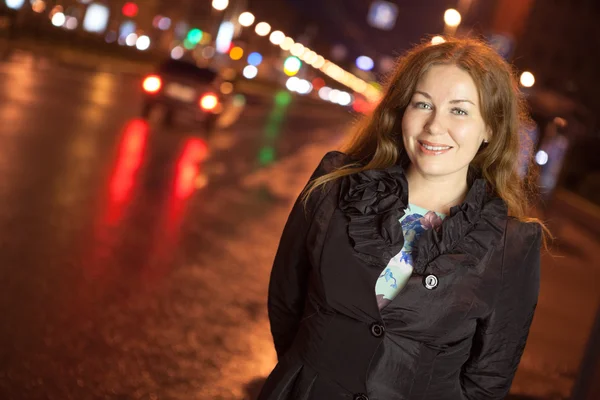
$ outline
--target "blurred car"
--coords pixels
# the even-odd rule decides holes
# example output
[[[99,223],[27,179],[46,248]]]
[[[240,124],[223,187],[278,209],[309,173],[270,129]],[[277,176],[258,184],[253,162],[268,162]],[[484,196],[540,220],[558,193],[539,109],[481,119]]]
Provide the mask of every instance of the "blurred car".
[[[211,133],[215,128],[218,117],[229,102],[230,95],[224,95],[219,88],[225,82],[216,71],[209,68],[201,67],[190,61],[169,59],[160,64],[155,73],[145,77],[142,84],[145,96],[142,111],[142,117],[150,119],[155,119],[157,112],[162,123],[168,126],[183,118],[190,120],[194,123],[202,123],[207,133]]]

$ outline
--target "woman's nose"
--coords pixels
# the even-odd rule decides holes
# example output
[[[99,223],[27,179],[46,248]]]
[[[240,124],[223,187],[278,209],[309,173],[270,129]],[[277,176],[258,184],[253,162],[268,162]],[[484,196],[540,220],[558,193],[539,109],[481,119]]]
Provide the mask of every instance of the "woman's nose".
[[[436,112],[432,112],[428,121],[427,122],[426,129],[430,134],[435,135],[441,135],[445,133],[445,130],[443,121],[440,115]]]

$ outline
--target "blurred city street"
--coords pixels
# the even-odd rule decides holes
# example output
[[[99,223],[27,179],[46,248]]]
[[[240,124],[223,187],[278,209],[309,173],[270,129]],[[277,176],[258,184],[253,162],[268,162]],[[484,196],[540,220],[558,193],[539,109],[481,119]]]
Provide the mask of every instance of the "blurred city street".
[[[0,334],[0,399],[161,399],[250,399],[276,362],[266,314],[266,291],[272,258],[290,206],[324,152],[337,147],[352,116],[344,107],[292,96],[288,92],[248,95],[239,121],[217,130],[208,138],[191,128],[162,128],[139,118],[141,108],[140,77],[66,67],[21,51],[0,64],[0,266],[0,311],[3,317]],[[544,254],[540,300],[530,339],[513,387],[513,394],[545,399],[564,399],[569,395],[598,304],[600,270],[596,260],[600,245],[596,237],[572,223],[568,214],[552,213],[551,225],[560,227],[550,255]]]

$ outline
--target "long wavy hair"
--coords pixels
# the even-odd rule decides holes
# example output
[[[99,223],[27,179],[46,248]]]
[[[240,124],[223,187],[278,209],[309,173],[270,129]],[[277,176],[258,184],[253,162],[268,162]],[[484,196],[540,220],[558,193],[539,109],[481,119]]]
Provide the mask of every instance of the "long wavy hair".
[[[428,41],[416,46],[398,59],[392,72],[386,79],[382,98],[373,112],[359,120],[352,128],[351,139],[341,150],[357,163],[350,164],[316,179],[309,185],[304,193],[304,200],[315,190],[329,182],[344,176],[366,170],[386,168],[398,164],[407,167],[410,162],[403,146],[401,123],[404,112],[409,104],[419,80],[433,65],[455,65],[469,73],[478,88],[481,114],[486,125],[492,133],[488,143],[482,146],[470,164],[468,177],[469,181],[476,177],[481,177],[487,180],[494,192],[505,201],[509,214],[523,221],[539,223],[547,234],[549,233],[541,221],[526,216],[532,197],[535,192],[532,173],[523,178],[519,173],[519,161],[523,160],[524,152],[533,147],[528,143],[522,143],[523,135],[518,135],[521,129],[531,124],[525,101],[519,88],[512,68],[495,50],[476,39],[447,38],[445,42],[433,45]],[[530,168],[532,158],[530,152],[526,159]]]

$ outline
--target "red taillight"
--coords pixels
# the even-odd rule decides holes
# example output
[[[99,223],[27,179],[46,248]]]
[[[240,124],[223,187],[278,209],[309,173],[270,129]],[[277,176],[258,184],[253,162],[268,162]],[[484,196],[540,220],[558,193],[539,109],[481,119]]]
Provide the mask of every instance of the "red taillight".
[[[216,109],[219,104],[219,101],[217,96],[213,93],[208,93],[203,96],[200,100],[199,104],[202,109],[206,111],[212,111]]]
[[[151,93],[156,93],[161,89],[162,85],[162,81],[160,77],[156,75],[151,75],[147,77],[146,77],[143,82],[143,88],[146,92]]]

